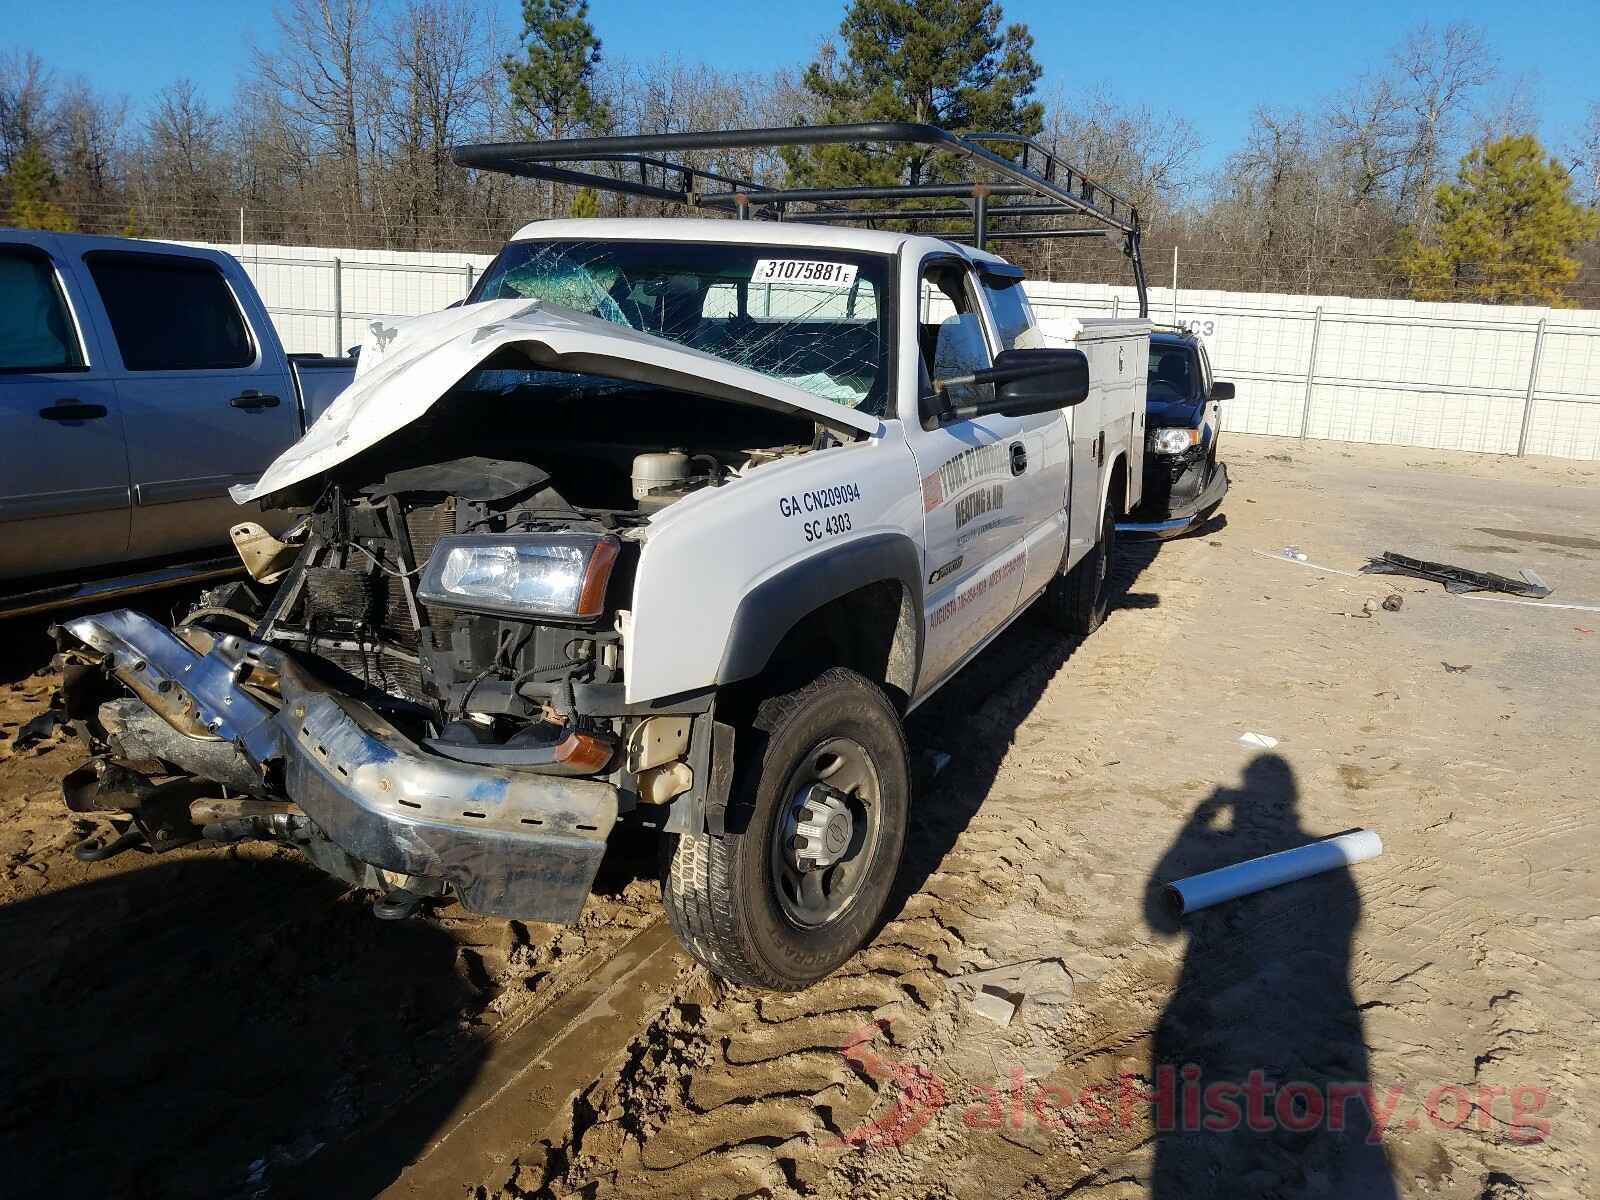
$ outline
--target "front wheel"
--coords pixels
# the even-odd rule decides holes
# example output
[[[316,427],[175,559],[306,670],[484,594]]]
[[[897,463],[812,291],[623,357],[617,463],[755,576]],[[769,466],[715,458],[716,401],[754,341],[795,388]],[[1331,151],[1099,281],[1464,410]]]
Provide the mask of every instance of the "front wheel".
[[[747,818],[739,834],[680,834],[669,848],[662,891],[669,924],[687,951],[722,978],[775,990],[800,990],[832,973],[874,933],[890,894],[903,852],[910,790],[908,753],[899,717],[882,690],[854,671],[834,667],[799,689],[764,700],[739,738],[732,810]]]

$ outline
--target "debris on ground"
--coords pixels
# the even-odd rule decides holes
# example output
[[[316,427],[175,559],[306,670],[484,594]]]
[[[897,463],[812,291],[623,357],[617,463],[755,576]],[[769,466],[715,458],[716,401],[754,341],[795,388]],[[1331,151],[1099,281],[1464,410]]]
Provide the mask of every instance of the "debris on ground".
[[[1468,672],[1472,669],[1472,664],[1458,665],[1454,665],[1441,660],[1441,664],[1448,673],[1456,674]]]
[[[1247,860],[1168,883],[1164,888],[1167,900],[1177,914],[1184,915],[1226,901],[1373,859],[1382,854],[1383,848],[1379,835],[1371,830],[1358,829],[1290,849]]]
[[[1247,732],[1239,736],[1239,745],[1252,749],[1271,750],[1279,744],[1279,739],[1268,735],[1255,732]]]
[[[1282,556],[1291,559],[1302,562],[1308,561],[1308,555],[1295,546],[1285,546],[1282,551]]]
[[[1533,570],[1522,570],[1523,580],[1515,580],[1504,576],[1451,565],[1411,558],[1391,551],[1370,560],[1361,570],[1365,574],[1396,574],[1443,583],[1448,593],[1457,594],[1481,591],[1494,591],[1541,600],[1553,591]]]
[[[970,1004],[977,1014],[1001,1026],[1008,1026],[1022,1006],[1062,1007],[1070,1003],[1073,995],[1073,978],[1057,957],[1022,961],[956,976],[954,983],[972,988]]]
[[[1384,598],[1382,602],[1382,608],[1386,611],[1393,612],[1397,612],[1402,609],[1404,602],[1404,597],[1401,593],[1395,592]]]
[[[980,1016],[1002,1026],[1009,1025],[1020,1005],[1020,997],[992,984],[976,990],[971,1002],[974,1011]]]
[[[49,710],[24,723],[18,731],[12,745],[12,750],[21,750],[51,737],[58,726],[66,723],[60,712]]]

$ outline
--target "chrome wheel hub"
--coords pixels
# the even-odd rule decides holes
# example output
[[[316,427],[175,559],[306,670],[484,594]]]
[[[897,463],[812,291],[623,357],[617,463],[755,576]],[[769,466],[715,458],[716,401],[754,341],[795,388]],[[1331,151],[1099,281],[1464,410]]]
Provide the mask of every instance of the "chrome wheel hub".
[[[816,783],[803,791],[797,803],[791,805],[787,818],[793,827],[790,842],[791,861],[797,871],[832,867],[842,858],[853,840],[853,820],[845,797],[825,784]]]
[[[847,910],[866,881],[880,841],[880,785],[876,767],[864,746],[849,738],[829,738],[816,745],[793,771],[786,785],[787,799],[772,827],[770,857],[772,882],[780,908],[788,919],[802,928],[815,928],[832,922]]]

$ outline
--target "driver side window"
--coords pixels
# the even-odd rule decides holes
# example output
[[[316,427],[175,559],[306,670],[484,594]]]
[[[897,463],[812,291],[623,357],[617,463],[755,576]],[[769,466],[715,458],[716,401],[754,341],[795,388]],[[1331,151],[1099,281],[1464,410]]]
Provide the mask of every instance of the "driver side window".
[[[934,262],[924,268],[919,289],[919,334],[924,394],[932,391],[932,383],[991,368],[992,362],[972,288],[970,273],[955,262]],[[960,384],[944,389],[944,398],[949,405],[964,406],[992,400],[993,384]]]

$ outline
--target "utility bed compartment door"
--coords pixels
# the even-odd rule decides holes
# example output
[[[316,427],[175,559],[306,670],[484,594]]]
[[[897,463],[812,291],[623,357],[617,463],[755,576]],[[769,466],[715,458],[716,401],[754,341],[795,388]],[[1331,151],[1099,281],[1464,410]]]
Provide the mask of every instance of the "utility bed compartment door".
[[[1142,468],[1144,401],[1150,327],[1148,320],[1085,320],[1081,321],[1075,337],[1066,343],[1084,351],[1089,360],[1090,390],[1087,400],[1067,411],[1071,427],[1070,527],[1068,561],[1071,566],[1092,550],[1100,536],[1107,467],[1120,454],[1127,456],[1130,485],[1137,489]],[[1125,504],[1125,496],[1111,498],[1116,504]]]

